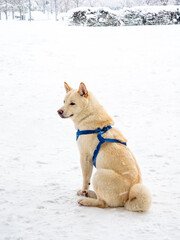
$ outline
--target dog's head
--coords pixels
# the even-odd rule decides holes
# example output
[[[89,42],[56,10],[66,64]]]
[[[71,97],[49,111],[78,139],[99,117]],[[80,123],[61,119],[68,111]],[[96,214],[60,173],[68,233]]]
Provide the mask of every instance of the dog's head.
[[[66,91],[66,95],[64,101],[64,106],[62,107],[57,111],[60,117],[63,118],[70,118],[74,119],[75,118],[87,107],[88,101],[88,92],[86,87],[84,83],[80,83],[78,91],[74,89],[73,89],[65,82],[64,81],[64,86]]]

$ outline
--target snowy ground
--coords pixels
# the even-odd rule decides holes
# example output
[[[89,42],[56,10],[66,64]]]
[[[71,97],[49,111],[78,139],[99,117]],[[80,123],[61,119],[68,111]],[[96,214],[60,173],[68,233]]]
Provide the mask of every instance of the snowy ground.
[[[180,177],[180,105],[180,26],[162,26],[99,28],[64,27],[59,22],[0,22],[0,173],[0,240],[42,240],[79,239],[85,240],[92,239],[102,240],[107,239],[133,239],[174,240],[180,238],[180,205],[179,183]],[[128,212],[124,208],[108,209],[87,208],[78,206],[76,192],[81,186],[81,173],[73,123],[69,120],[61,120],[55,111],[63,104],[64,91],[63,86],[64,81],[68,82],[71,87],[78,87],[79,82],[84,81],[89,89],[93,91],[99,100],[106,108],[128,140],[128,145],[134,153],[141,168],[144,184],[152,191],[153,203],[149,213],[136,213]]]

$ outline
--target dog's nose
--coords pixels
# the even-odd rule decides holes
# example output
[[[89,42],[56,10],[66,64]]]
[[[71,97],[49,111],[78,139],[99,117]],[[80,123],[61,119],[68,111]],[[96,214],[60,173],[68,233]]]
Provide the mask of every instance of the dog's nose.
[[[62,115],[63,113],[63,111],[64,110],[60,109],[56,112],[58,112],[58,114]]]

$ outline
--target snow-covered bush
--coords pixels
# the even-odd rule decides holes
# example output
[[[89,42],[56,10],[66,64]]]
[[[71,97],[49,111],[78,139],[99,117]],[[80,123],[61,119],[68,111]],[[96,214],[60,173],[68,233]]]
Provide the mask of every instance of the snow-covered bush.
[[[180,24],[180,10],[175,6],[172,7],[168,6],[161,6],[159,7],[139,7],[126,9],[122,11],[121,12],[120,16],[121,22],[123,25],[161,25],[176,24]]]
[[[176,24],[180,24],[180,9],[176,6],[167,6],[153,7],[147,6],[149,7],[140,7],[128,8],[116,11],[112,11],[111,9],[107,8],[79,8],[72,10],[68,12],[68,19],[69,25],[95,26],[112,26],[129,25],[127,26],[134,25],[159,25]]]
[[[120,20],[118,16],[117,18],[117,14],[116,11],[112,11],[111,9],[107,8],[77,8],[77,9],[69,11],[68,16],[69,14],[69,24],[72,25],[94,26],[119,26],[120,24]]]

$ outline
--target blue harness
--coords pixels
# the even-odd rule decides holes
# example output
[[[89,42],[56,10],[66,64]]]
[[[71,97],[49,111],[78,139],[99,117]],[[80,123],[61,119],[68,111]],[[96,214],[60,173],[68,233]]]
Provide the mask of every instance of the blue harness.
[[[114,139],[104,139],[101,135],[105,133],[107,131],[112,128],[111,126],[107,126],[102,129],[98,128],[95,130],[84,130],[82,131],[78,130],[76,134],[76,141],[77,141],[80,135],[84,135],[98,133],[97,136],[97,137],[99,141],[99,142],[94,152],[92,162],[93,160],[93,164],[96,168],[96,159],[100,149],[101,145],[105,142],[113,142],[122,144],[126,146],[126,142],[124,142]]]

